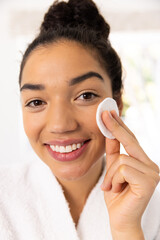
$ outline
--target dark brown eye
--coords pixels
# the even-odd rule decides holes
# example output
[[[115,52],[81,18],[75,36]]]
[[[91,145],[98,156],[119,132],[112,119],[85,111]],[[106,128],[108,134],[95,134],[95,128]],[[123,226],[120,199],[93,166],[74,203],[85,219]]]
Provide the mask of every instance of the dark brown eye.
[[[91,99],[93,96],[93,94],[91,93],[84,93],[83,95],[84,99]]]
[[[38,107],[45,104],[42,100],[35,99],[37,100],[33,100],[26,104],[28,105],[25,106],[30,107],[34,107],[32,108],[37,107]]]
[[[93,99],[99,96],[94,93],[90,92],[86,92],[82,94],[77,98],[88,101]]]

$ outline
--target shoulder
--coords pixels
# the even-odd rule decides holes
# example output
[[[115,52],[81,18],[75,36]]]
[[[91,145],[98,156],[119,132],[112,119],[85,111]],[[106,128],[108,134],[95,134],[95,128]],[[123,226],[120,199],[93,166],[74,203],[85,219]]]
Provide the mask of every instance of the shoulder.
[[[14,191],[14,196],[17,193],[21,192],[30,191],[38,185],[40,181],[41,183],[42,176],[47,176],[49,171],[43,162],[42,164],[40,160],[31,160],[33,161],[29,161],[21,163],[9,164],[1,165],[0,168],[0,198],[2,198],[6,195],[8,196],[12,194]]]
[[[26,193],[31,193],[39,191],[43,190],[42,189],[42,187],[46,189],[46,185],[50,182],[52,183],[54,178],[52,173],[49,167],[39,159],[38,160],[34,160],[22,163],[11,164],[5,165],[0,166],[0,201],[6,197],[6,198],[11,197],[11,200],[12,199],[14,195],[17,199],[20,194],[21,196]]]
[[[0,167],[0,207],[1,205],[0,214],[1,219],[4,211],[9,215],[18,212],[22,212],[26,210],[31,203],[36,208],[36,204],[39,200],[41,195],[46,194],[48,187],[47,189],[48,184],[52,185],[52,176],[49,169],[39,160],[39,162],[35,160],[23,163],[18,163],[14,165],[6,165]]]
[[[27,201],[27,196],[30,191],[29,185],[29,174],[32,163],[30,162],[20,163],[4,165],[0,166],[0,203],[1,207],[0,212],[0,216],[1,220],[6,221],[6,213],[8,216],[16,214],[22,206],[22,205],[25,206]]]
[[[13,184],[17,182],[20,182],[26,175],[30,169],[32,165],[32,163],[30,162],[25,162],[23,163],[17,163],[13,165],[14,164],[8,164],[0,166],[0,186],[2,186],[8,184]]]

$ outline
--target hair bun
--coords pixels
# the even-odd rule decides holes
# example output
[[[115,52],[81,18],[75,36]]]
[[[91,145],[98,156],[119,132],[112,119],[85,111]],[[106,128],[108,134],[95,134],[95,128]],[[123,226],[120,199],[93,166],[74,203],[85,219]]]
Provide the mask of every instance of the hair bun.
[[[58,28],[61,27],[75,28],[79,26],[82,26],[88,29],[95,31],[101,35],[101,37],[103,37],[107,39],[110,32],[110,28],[108,24],[107,24],[97,8],[95,4],[92,0],[69,0],[67,3],[63,1],[58,2],[60,1],[56,0],[50,7],[47,13],[45,14],[44,19],[41,25],[40,29],[40,33],[48,32],[49,31],[53,31]]]

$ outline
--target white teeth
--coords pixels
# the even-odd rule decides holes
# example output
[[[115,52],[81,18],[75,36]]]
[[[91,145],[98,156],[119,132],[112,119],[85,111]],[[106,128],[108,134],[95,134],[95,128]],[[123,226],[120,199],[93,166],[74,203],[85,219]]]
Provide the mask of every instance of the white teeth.
[[[54,151],[55,151],[54,146],[51,146],[50,144],[51,149]]]
[[[56,151],[56,149],[57,149],[57,152],[58,152],[58,148],[60,148],[58,146],[50,145],[51,149],[54,151]],[[57,147],[57,148],[56,148]]]
[[[72,150],[76,150],[77,148],[76,144],[72,144]]]
[[[60,153],[65,153],[66,151],[65,147],[64,146],[60,146]]]
[[[57,152],[59,152],[59,146],[56,145],[55,150]]]
[[[80,148],[81,146],[81,144],[79,142],[77,145],[77,148]]]
[[[70,144],[69,146],[66,146],[66,152],[72,152],[72,148]]]
[[[74,144],[66,146],[57,146],[59,145],[53,146],[55,145],[50,145],[51,149],[54,151],[62,153],[68,153],[80,148],[84,145],[84,141],[83,143]]]

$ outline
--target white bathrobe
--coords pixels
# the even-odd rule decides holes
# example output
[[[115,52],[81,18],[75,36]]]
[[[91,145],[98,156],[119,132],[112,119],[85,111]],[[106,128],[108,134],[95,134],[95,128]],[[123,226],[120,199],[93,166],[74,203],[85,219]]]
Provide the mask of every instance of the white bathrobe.
[[[17,164],[13,166],[1,166],[0,171],[0,240],[81,240],[112,240],[107,209],[104,201],[103,192],[100,188],[102,182],[105,174],[105,169],[97,184],[91,192],[88,198],[80,217],[77,228],[76,228],[71,216],[68,204],[65,198],[61,187],[48,166],[40,160],[37,160],[23,164]],[[160,240],[160,194],[155,192],[143,216],[142,224],[146,240]]]

